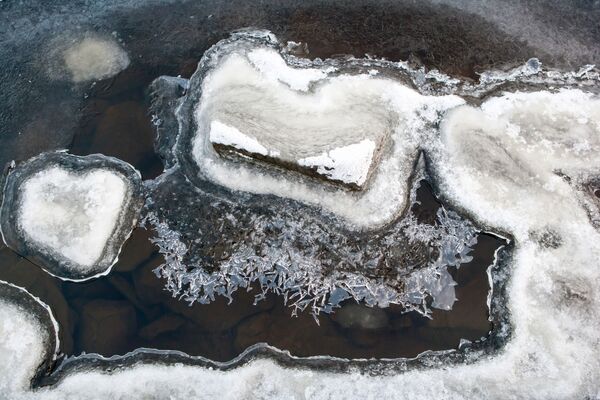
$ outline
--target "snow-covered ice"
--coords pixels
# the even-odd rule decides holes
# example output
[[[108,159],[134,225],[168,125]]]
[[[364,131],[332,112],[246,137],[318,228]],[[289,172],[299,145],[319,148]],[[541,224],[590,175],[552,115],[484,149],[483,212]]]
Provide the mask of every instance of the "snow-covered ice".
[[[273,194],[318,206],[345,219],[350,227],[359,228],[384,224],[399,216],[406,209],[410,177],[417,158],[420,138],[430,132],[446,110],[465,101],[457,96],[425,96],[396,80],[363,72],[359,67],[347,66],[342,74],[338,67],[326,61],[308,61],[280,53],[272,36],[246,33],[221,42],[205,53],[177,112],[181,130],[174,150],[188,178],[194,181],[207,179],[232,189],[261,194]],[[282,174],[280,169],[222,158],[210,143],[215,121],[228,127],[227,132],[235,132],[236,143],[229,146],[241,150],[251,145],[252,151],[246,149],[241,153],[293,170],[343,184],[360,191],[349,193],[346,189],[322,184],[292,172]],[[299,85],[300,76],[304,76],[306,85]]]
[[[82,279],[106,272],[116,261],[119,250],[135,223],[140,206],[139,187],[141,180],[138,173],[126,163],[108,157],[98,156],[79,157],[60,153],[46,153],[16,167],[8,177],[2,210],[2,232],[8,244],[17,251],[39,263],[52,274],[68,279]]]
[[[510,283],[507,289],[507,306],[512,328],[508,342],[498,351],[459,365],[448,365],[444,360],[428,362],[427,368],[411,369],[402,373],[378,370],[373,375],[356,370],[336,372],[319,369],[285,367],[273,360],[260,358],[226,371],[195,366],[140,363],[108,372],[93,368],[73,371],[55,386],[28,391],[12,383],[31,371],[32,366],[20,362],[31,354],[30,349],[20,345],[0,354],[1,359],[8,367],[0,378],[9,398],[46,399],[83,398],[164,398],[185,399],[201,397],[227,399],[252,398],[327,399],[338,398],[421,399],[594,399],[600,397],[600,233],[594,221],[595,191],[582,190],[598,179],[600,124],[598,95],[575,89],[546,90],[541,85],[536,92],[532,86],[528,92],[497,93],[477,106],[462,105],[460,98],[442,108],[430,105],[443,99],[415,94],[409,98],[422,106],[408,121],[412,121],[410,132],[419,132],[399,154],[405,154],[418,147],[424,149],[431,163],[436,187],[446,200],[459,207],[491,230],[501,230],[513,236],[515,248],[511,258]],[[198,169],[201,175],[233,188],[262,193],[274,193],[316,204],[351,219],[351,209],[361,216],[354,221],[365,226],[390,218],[389,206],[381,203],[399,175],[387,174],[390,184],[376,194],[377,207],[365,207],[356,199],[340,208],[317,197],[318,190],[303,183],[303,187],[243,168],[226,167],[206,152],[208,161]],[[12,325],[0,341],[5,348],[20,325]],[[386,87],[405,94],[413,92],[401,85],[386,81]],[[548,73],[533,71],[529,82],[539,79],[543,83]],[[24,324],[34,341],[44,332]],[[387,167],[383,159],[370,189],[377,186],[377,179]],[[452,298],[451,292],[444,292],[445,299]],[[353,198],[346,193],[338,199]]]
[[[365,139],[360,142],[342,147],[333,149],[326,153],[316,156],[308,157],[298,160],[299,165],[317,168],[317,172],[335,181],[339,181],[350,184],[354,184],[360,187],[364,185],[371,170],[376,148],[376,143],[369,139]]]
[[[126,184],[122,178],[111,172],[100,170],[93,170],[80,177],[60,167],[52,167],[37,173],[25,181],[22,188],[22,202],[19,212],[20,227],[29,239],[40,245],[49,247],[75,263],[87,268],[92,267],[101,255],[108,239],[114,229],[126,192]]]
[[[246,153],[257,154],[265,156],[269,154],[269,151],[255,139],[247,136],[235,128],[216,120],[211,122],[210,129],[210,141],[214,144],[233,147]]]

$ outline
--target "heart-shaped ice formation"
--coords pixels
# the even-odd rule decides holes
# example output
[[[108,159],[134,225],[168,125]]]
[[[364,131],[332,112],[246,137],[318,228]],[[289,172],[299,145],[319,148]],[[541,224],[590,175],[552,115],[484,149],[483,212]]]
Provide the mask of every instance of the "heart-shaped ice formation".
[[[61,167],[53,167],[37,173],[24,182],[22,188],[22,200],[19,210],[19,225],[26,235],[39,246],[51,248],[70,260],[84,267],[92,267],[100,257],[108,239],[115,228],[121,207],[126,196],[126,184],[122,177],[112,172],[96,169],[81,175],[73,173]]]
[[[116,260],[120,247],[131,231],[140,208],[140,175],[130,166],[122,161],[98,155],[83,157],[74,156],[63,153],[48,153],[37,157],[19,166],[8,176],[2,212],[2,230],[7,244],[19,253],[31,258],[54,275],[72,280],[85,279],[107,271]]]

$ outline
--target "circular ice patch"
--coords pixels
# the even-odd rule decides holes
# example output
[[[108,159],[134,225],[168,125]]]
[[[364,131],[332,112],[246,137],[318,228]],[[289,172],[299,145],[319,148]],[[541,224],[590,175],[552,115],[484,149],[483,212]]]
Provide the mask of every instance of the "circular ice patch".
[[[127,54],[115,41],[97,37],[86,37],[66,49],[63,54],[64,64],[70,74],[73,81],[78,82],[107,78],[112,76],[123,70],[129,65],[130,61]]]

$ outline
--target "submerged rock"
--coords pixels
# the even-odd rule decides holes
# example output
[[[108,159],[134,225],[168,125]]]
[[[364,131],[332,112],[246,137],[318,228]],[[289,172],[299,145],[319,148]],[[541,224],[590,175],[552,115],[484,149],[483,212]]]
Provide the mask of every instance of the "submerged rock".
[[[380,329],[388,325],[389,321],[387,315],[383,310],[354,303],[350,303],[341,307],[341,309],[335,312],[334,317],[335,321],[345,328],[357,328],[371,330]]]
[[[130,62],[128,55],[115,40],[92,35],[89,35],[77,40],[65,49],[63,53],[64,66],[74,82],[80,82],[101,79],[111,77],[127,67]]]
[[[89,352],[95,352],[105,355],[115,355],[110,353],[117,351],[117,354],[123,354],[129,350],[127,343],[137,331],[137,321],[135,309],[130,303],[124,301],[104,300],[92,300],[83,305],[80,312],[81,326],[78,339],[84,349]]]
[[[1,226],[4,240],[11,248],[40,266],[53,275],[70,280],[83,280],[107,272],[116,261],[121,247],[136,223],[141,205],[141,181],[139,173],[128,164],[116,159],[100,155],[80,157],[61,152],[45,153],[15,167],[7,177],[1,213]]]

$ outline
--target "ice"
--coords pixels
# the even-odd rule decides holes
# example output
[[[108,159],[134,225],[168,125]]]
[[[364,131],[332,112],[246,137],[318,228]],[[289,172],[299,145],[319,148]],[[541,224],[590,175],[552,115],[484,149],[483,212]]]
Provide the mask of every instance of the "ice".
[[[465,101],[456,96],[425,96],[396,80],[362,71],[358,66],[346,68],[347,73],[339,73],[336,65],[318,60],[311,62],[278,52],[271,36],[250,32],[221,42],[205,53],[190,83],[188,92],[176,108],[180,127],[174,152],[189,179],[198,185],[205,180],[236,190],[260,194],[272,194],[318,206],[343,218],[354,228],[382,225],[399,216],[407,206],[408,182],[418,155],[419,141],[438,123],[444,111]],[[356,193],[350,193],[342,188],[327,186],[292,172],[284,173],[270,164],[342,184],[352,189],[363,189]],[[241,161],[228,159],[228,150],[237,150],[243,156]],[[228,145],[223,147],[223,129],[213,130],[224,125],[228,127]],[[243,162],[249,156],[263,164]]]
[[[502,230],[514,239],[515,249],[511,256],[510,279],[504,313],[513,326],[503,334],[510,339],[501,350],[484,354],[467,355],[465,363],[449,364],[454,350],[438,358],[421,357],[427,363],[420,368],[385,368],[372,359],[374,371],[351,369],[340,372],[317,368],[293,368],[288,366],[289,359],[282,355],[283,362],[258,357],[236,368],[210,368],[180,364],[170,365],[136,362],[108,373],[92,366],[86,369],[73,370],[56,385],[31,391],[11,386],[16,374],[30,372],[32,367],[26,363],[14,364],[0,378],[8,398],[58,399],[71,398],[162,398],[186,399],[201,397],[225,399],[254,398],[295,398],[320,399],[343,398],[420,399],[594,399],[600,397],[600,270],[600,233],[593,219],[599,164],[597,141],[599,136],[598,96],[579,90],[546,90],[549,85],[570,83],[578,73],[541,71],[525,77],[527,92],[495,93],[478,106],[480,100],[473,101],[473,105],[457,107],[443,117],[416,116],[434,124],[441,121],[440,129],[423,130],[415,142],[425,150],[432,165],[434,184],[443,197],[492,230]],[[166,229],[159,239],[164,253],[176,261],[185,256],[189,250],[174,230]],[[0,353],[0,359],[26,360],[32,349],[16,346],[14,350]],[[228,202],[221,191],[202,197],[205,203]],[[489,85],[512,80],[523,83],[521,76],[495,78]],[[244,176],[254,185],[261,180],[249,173]],[[9,343],[11,335],[0,335],[1,344]],[[442,304],[453,297],[449,291],[445,291]],[[584,86],[597,87],[598,82],[586,81]],[[476,93],[490,88],[481,86],[470,93]],[[248,199],[247,193],[237,193],[241,199]],[[42,333],[29,326],[34,335]],[[419,229],[414,236],[424,235]]]
[[[48,307],[22,289],[0,280],[0,348],[0,396],[4,398],[11,398],[10,393],[17,392],[26,392],[39,376],[45,373],[50,363],[54,361],[58,346],[56,335],[58,327]]]
[[[129,234],[136,220],[140,205],[140,176],[129,164],[108,157],[98,156],[78,157],[59,152],[43,154],[18,166],[8,176],[2,211],[2,232],[7,243],[18,252],[33,259],[53,274],[68,279],[84,279],[106,272],[116,261],[120,247]]]
[[[362,306],[354,303],[350,303],[345,305],[334,315],[335,321],[345,328],[357,327],[362,329],[373,330],[381,329],[387,326],[389,322],[387,315],[383,310],[379,309]]]
[[[21,189],[22,202],[19,212],[20,229],[37,245],[48,247],[75,263],[87,268],[93,266],[103,252],[105,245],[115,226],[126,191],[126,184],[122,178],[111,172],[99,170],[93,170],[80,177],[59,167],[52,167],[35,174],[24,182]]]
[[[375,376],[354,371],[343,373],[306,369],[287,368],[271,360],[259,359],[229,371],[190,366],[136,365],[112,374],[95,371],[73,373],[53,388],[46,388],[31,396],[45,399],[60,398],[88,393],[92,385],[95,397],[165,396],[182,399],[204,396],[228,399],[245,398],[301,398],[316,399],[377,397],[383,399],[474,399],[524,398],[535,399],[572,399],[597,398],[600,391],[600,359],[599,340],[600,296],[597,289],[600,283],[600,234],[591,224],[587,214],[578,201],[575,186],[563,179],[555,180],[546,168],[554,165],[590,173],[598,168],[599,159],[585,159],[586,163],[564,155],[581,146],[577,139],[581,132],[573,119],[572,127],[550,141],[552,146],[565,147],[556,155],[548,155],[542,160],[535,152],[529,159],[524,148],[507,145],[523,136],[547,132],[543,111],[535,107],[528,107],[529,121],[538,121],[539,125],[522,126],[521,133],[509,133],[498,128],[507,121],[489,118],[491,102],[482,108],[459,108],[445,121],[441,141],[432,140],[429,150],[435,157],[437,176],[449,197],[482,221],[514,234],[517,245],[513,258],[507,304],[514,329],[510,340],[502,351],[468,363],[448,367],[446,363],[430,363],[429,367]],[[553,111],[568,115],[598,100],[582,92],[549,93],[540,92],[536,94],[518,94],[530,106],[536,95],[555,100]],[[542,246],[529,232],[532,228],[547,227],[548,223],[562,240],[558,246]],[[502,113],[513,123],[519,121],[512,116],[523,104],[507,100],[507,106]],[[458,140],[466,135],[472,140]]]
[[[22,390],[27,390],[32,377],[31,372],[35,370],[41,362],[41,357],[44,353],[44,336],[49,332],[43,332],[34,319],[30,317],[26,311],[13,304],[0,299],[0,337],[4,340],[0,341],[0,354],[2,354],[2,361],[0,365],[0,372],[4,378],[0,384],[0,390],[4,395],[11,391]]]
[[[332,72],[333,68],[325,71],[315,68],[308,68],[298,69],[292,68],[286,64],[284,60],[275,51],[264,48],[259,48],[248,53],[248,58],[253,65],[263,74],[270,79],[276,80],[286,84],[292,89],[296,90],[305,91],[309,90],[309,85],[313,82],[318,81],[326,77],[328,72]]]
[[[458,266],[471,260],[470,252],[476,243],[477,229],[453,211],[439,209],[435,224],[418,223],[411,211],[403,218],[378,231],[361,234],[345,231],[340,220],[323,218],[318,209],[294,202],[281,203],[281,199],[222,192],[208,184],[194,188],[179,171],[170,171],[150,191],[145,222],[158,234],[154,240],[166,262],[153,271],[166,280],[168,289],[177,297],[188,302],[210,303],[218,295],[231,299],[233,292],[255,286],[260,288],[255,301],[260,301],[270,292],[280,294],[291,308],[291,314],[308,309],[315,317],[322,312],[333,312],[345,299],[352,299],[370,306],[386,307],[393,303],[426,315],[430,314],[429,299],[433,299],[439,307],[451,308],[454,301],[441,289],[454,283],[445,272],[448,266]]]
[[[99,37],[95,35],[88,35],[84,37],[76,40],[64,50],[63,57],[64,64],[73,81],[76,82],[104,79],[115,75],[126,68],[130,62],[128,55],[114,39],[110,38]]]

